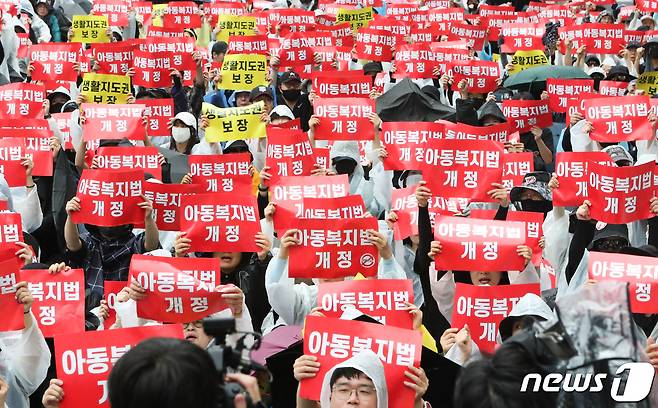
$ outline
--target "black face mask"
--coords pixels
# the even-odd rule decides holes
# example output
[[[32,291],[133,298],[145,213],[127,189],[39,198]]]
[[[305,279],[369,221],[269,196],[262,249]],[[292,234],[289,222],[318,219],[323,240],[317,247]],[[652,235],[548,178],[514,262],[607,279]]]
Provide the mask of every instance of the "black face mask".
[[[545,215],[553,209],[552,202],[544,200],[532,200],[527,199],[527,200],[520,200],[522,211],[534,212],[538,213],[542,213]]]
[[[296,101],[300,98],[301,94],[301,90],[299,89],[286,89],[288,90],[283,90],[281,91],[283,96],[286,100],[292,101]]]
[[[132,233],[133,226],[130,224],[128,225],[123,225],[111,227],[98,227],[99,234],[104,238],[110,240],[116,240],[127,237]]]
[[[355,161],[351,160],[340,160],[335,163],[334,166],[337,174],[341,175],[344,174],[351,175],[354,171],[356,167],[357,163]]]

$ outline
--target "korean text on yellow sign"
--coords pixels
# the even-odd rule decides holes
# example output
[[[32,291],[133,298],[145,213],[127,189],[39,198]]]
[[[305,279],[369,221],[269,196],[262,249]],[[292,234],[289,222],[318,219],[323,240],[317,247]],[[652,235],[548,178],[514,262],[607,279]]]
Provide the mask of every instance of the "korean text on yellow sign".
[[[223,89],[236,90],[250,90],[258,86],[269,84],[266,79],[267,69],[267,65],[266,56],[258,54],[230,54],[225,56],[221,69],[222,79],[221,86]]]
[[[152,7],[151,19],[153,27],[163,27],[163,17],[167,9],[168,3],[164,3],[162,4],[154,4]]]
[[[346,22],[350,23],[352,31],[356,31],[360,28],[367,26],[373,18],[373,11],[372,7],[368,7],[360,9],[353,10],[347,9],[339,9],[336,18],[336,23],[338,24]]]
[[[73,15],[72,28],[73,34],[71,42],[90,43],[106,43],[110,41],[107,31],[109,26],[108,23],[108,17],[104,15]]]
[[[83,77],[83,81],[80,88],[81,94],[85,96],[87,103],[125,104],[131,91],[130,77],[122,75],[99,74],[93,73],[86,73]]]
[[[218,19],[217,27],[218,31],[217,37],[217,41],[224,41],[228,43],[230,36],[235,36],[256,35],[256,18],[252,16],[221,15],[220,15]]]
[[[652,96],[658,93],[658,71],[653,71],[649,72],[644,72],[637,80],[637,89],[642,90],[648,95]]]
[[[522,71],[526,69],[538,66],[545,65],[549,65],[548,59],[542,50],[532,50],[528,51],[518,51],[513,55],[511,63],[512,63],[513,67],[509,70],[509,74],[512,75]]]
[[[206,141],[211,142],[218,142],[232,140],[240,140],[252,138],[261,138],[266,136],[266,123],[260,120],[263,112],[265,112],[264,104],[261,100],[260,102],[243,107],[227,108],[220,108],[208,103],[203,103],[202,108],[202,112],[209,121],[209,126],[205,130]]]

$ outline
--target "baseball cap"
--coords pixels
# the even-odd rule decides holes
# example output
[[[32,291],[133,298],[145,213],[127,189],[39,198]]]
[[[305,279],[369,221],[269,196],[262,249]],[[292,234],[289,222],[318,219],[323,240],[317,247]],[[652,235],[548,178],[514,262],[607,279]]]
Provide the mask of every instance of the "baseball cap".
[[[512,335],[512,329],[515,321],[524,316],[532,316],[540,319],[541,320],[549,320],[555,316],[551,309],[542,298],[532,293],[528,293],[519,299],[517,303],[513,307],[509,315],[500,322],[499,327],[499,331],[502,339],[504,340],[508,338]]]
[[[546,201],[552,201],[552,191],[547,187],[551,177],[549,173],[539,171],[535,172],[527,173],[524,177],[522,185],[513,187],[510,193],[511,201],[521,201],[520,197],[524,189],[527,189],[535,191],[541,195]]]
[[[270,113],[270,119],[288,118],[288,119],[292,120],[296,119],[295,118],[293,113],[288,106],[282,104],[275,107]]]
[[[601,150],[608,154],[617,165],[621,161],[625,161],[629,162],[629,165],[633,164],[633,158],[627,150],[623,146],[619,145],[612,145]]]
[[[301,79],[298,74],[293,71],[286,71],[281,75],[279,79],[279,83],[281,84],[293,81],[296,81],[301,83]]]
[[[196,119],[191,113],[187,112],[180,112],[174,117],[174,121],[179,120],[185,124],[185,125],[193,127],[196,131],[197,127],[197,123]]]
[[[273,100],[274,99],[271,91],[269,87],[263,86],[258,86],[251,90],[249,99],[253,102],[256,99],[262,96],[267,96],[271,99]]]
[[[370,74],[374,74],[379,73],[383,71],[383,67],[381,63],[382,62],[369,62],[364,65],[363,66],[363,72],[368,75]]]
[[[630,49],[628,50],[640,48],[641,46],[640,42],[636,41],[630,41],[626,47],[626,49]]]

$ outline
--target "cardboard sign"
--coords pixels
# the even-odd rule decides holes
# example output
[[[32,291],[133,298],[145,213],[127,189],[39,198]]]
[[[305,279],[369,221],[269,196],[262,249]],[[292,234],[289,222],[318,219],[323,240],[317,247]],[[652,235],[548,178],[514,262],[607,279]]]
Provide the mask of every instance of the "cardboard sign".
[[[179,325],[161,325],[154,326],[117,329],[110,331],[93,331],[81,333],[63,334],[55,336],[55,353],[57,368],[57,378],[66,383],[66,396],[60,403],[61,408],[73,408],[95,406],[105,408],[110,408],[108,396],[107,381],[111,369],[120,357],[140,342],[149,338],[162,337],[183,339],[183,328]]]
[[[375,112],[375,102],[369,98],[322,98],[314,103],[314,109],[315,115],[321,120],[315,131],[315,140],[373,140],[374,136],[374,128],[369,116]]]
[[[658,302],[652,301],[652,294],[658,290],[658,264],[656,264],[655,258],[614,253],[589,252],[588,275],[590,280],[605,281],[609,280],[629,283],[629,295],[631,306],[631,311],[635,313],[652,314],[658,312]]]
[[[171,134],[168,126],[171,120],[174,116],[174,103],[172,98],[168,98],[166,99],[146,99],[139,101],[145,105],[144,114],[148,119],[148,123],[147,134],[151,137],[158,137],[156,136],[169,137]]]
[[[97,162],[99,169],[121,170],[138,169],[150,174],[161,181],[162,178],[162,171],[160,163],[160,155],[156,147],[136,146],[131,147],[117,146],[108,146],[98,148],[96,152]]]
[[[206,141],[210,143],[231,140],[240,140],[266,137],[266,123],[261,120],[261,117],[265,111],[264,103],[261,101],[244,107],[226,108],[218,108],[213,105],[204,102],[202,106],[202,113],[209,119],[210,126],[206,128]]]
[[[597,163],[612,166],[611,156],[604,152],[559,152],[556,156],[556,162],[555,171],[559,181],[559,188],[552,190],[553,204],[556,206],[580,206],[589,196],[588,192],[589,180],[589,163]]]
[[[83,75],[83,81],[80,87],[80,93],[86,97],[86,102],[90,103],[121,104],[126,104],[131,91],[130,77],[119,75],[87,73]]]
[[[77,81],[78,73],[74,70],[73,65],[77,62],[80,49],[80,44],[72,43],[44,43],[30,46],[29,49],[30,63],[35,67],[30,78],[34,81],[43,81],[47,82],[56,80],[67,81]]]
[[[143,141],[146,135],[146,130],[143,124],[142,117],[146,106],[139,104],[109,104],[85,103],[81,105],[82,114],[86,119],[83,125],[83,140],[87,141],[99,139],[107,139],[120,140],[124,138],[137,141]]]
[[[132,255],[130,266],[130,279],[137,281],[146,291],[146,297],[137,303],[137,314],[141,318],[170,323],[186,323],[202,319],[229,307],[216,289],[216,284],[221,277],[220,263],[218,258],[185,258],[157,257],[145,255]],[[212,272],[212,280],[204,280],[202,274],[207,276]]]
[[[188,159],[193,184],[197,184],[208,192],[223,192],[227,193],[238,192],[251,192],[252,178],[250,174],[251,159],[249,153],[236,153],[234,154],[212,155],[191,155]]]
[[[577,99],[581,93],[590,93],[594,92],[594,80],[580,79],[566,79],[548,78],[546,82],[549,95],[549,107],[551,111],[562,113],[567,112],[569,100]]]
[[[85,331],[85,283],[84,271],[80,269],[71,269],[54,274],[50,274],[48,270],[24,270],[21,274],[22,279],[26,280],[30,291],[34,299],[32,310],[44,337],[53,337],[54,335],[81,332]]]
[[[625,96],[614,98],[602,98],[590,99],[584,102],[585,114],[585,119],[591,123],[593,128],[589,136],[594,140],[608,143],[622,141],[647,140],[654,138],[654,134],[651,123],[647,120],[650,107],[649,96]]]
[[[129,224],[138,224],[144,222],[144,210],[139,208],[137,204],[145,201],[140,197],[143,193],[143,172],[131,170],[100,170],[84,169],[79,182],[76,195],[80,200],[81,210],[71,214],[72,221],[77,224],[85,223],[100,226],[115,226]]]
[[[462,329],[468,323],[472,339],[481,351],[490,354],[495,351],[499,325],[502,320],[509,315],[514,306],[522,296],[528,293],[540,294],[540,284],[520,284],[489,286],[480,286],[458,283],[456,285],[451,327]]]
[[[292,130],[272,128],[268,130],[268,139],[266,155],[266,166],[270,167],[270,172],[273,178],[269,181],[274,184],[277,178],[291,176],[310,176],[315,164],[315,158],[311,144],[306,133],[300,130]]]
[[[420,331],[410,330],[377,324],[328,318],[316,316],[307,316],[304,334],[304,354],[316,356],[321,367],[315,377],[300,381],[300,397],[312,400],[319,400],[324,378],[327,372],[337,364],[364,350],[370,350],[378,355],[384,366],[388,395],[388,406],[403,408],[413,408],[415,396],[411,388],[404,386],[405,377],[404,373],[410,365],[419,366],[422,349],[422,336]]]
[[[410,279],[378,279],[376,280],[351,280],[339,282],[323,282],[319,285],[317,299],[323,314],[329,318],[339,318],[346,309],[354,308],[386,325],[408,329],[412,329],[412,316],[408,313],[406,302],[414,303],[413,287]]]
[[[20,272],[20,266],[19,259],[13,255],[0,262],[0,313],[3,317],[0,321],[0,332],[19,330],[24,329],[24,306],[16,301],[16,284],[21,281]]]
[[[525,268],[525,259],[517,254],[517,246],[526,244],[526,225],[521,222],[482,220],[459,217],[451,217],[440,215],[435,218],[435,229],[434,234],[435,240],[441,242],[442,252],[435,257],[436,270],[501,272],[510,270],[521,271]]]
[[[45,86],[36,84],[19,82],[0,86],[0,119],[31,118],[43,118],[43,102],[46,97],[46,93]]]
[[[541,128],[546,128],[552,126],[552,115],[547,101],[523,100],[514,100],[508,99],[503,101],[502,108],[503,112],[512,128],[516,130],[520,133],[528,132],[534,126]]]
[[[107,43],[111,41],[106,30],[109,28],[107,16],[85,15],[74,15],[71,28],[73,32],[73,35],[70,41],[76,43],[84,43],[88,44],[93,43]]]
[[[181,229],[191,241],[191,251],[204,252],[258,252],[259,248],[254,241],[255,235],[260,232],[260,224],[258,208],[255,196],[245,194],[208,193],[181,197],[180,217],[180,225]]]

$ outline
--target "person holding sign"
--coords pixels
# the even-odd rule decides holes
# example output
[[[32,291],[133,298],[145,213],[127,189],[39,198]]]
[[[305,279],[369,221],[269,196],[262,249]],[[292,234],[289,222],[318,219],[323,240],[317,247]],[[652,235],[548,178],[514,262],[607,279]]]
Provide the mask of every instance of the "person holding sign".
[[[191,154],[197,154],[201,148],[197,133],[197,122],[195,117],[189,112],[179,112],[172,120],[171,135],[172,135],[169,146],[169,150],[188,155]]]

